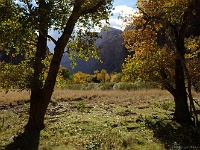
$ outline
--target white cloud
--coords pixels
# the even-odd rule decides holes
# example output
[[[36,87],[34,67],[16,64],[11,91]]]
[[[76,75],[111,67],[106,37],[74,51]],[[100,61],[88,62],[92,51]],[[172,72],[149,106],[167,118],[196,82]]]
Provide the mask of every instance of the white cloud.
[[[116,8],[111,12],[114,14],[122,14],[120,13],[127,14],[132,14],[135,10],[133,8],[126,5],[121,5],[113,7]]]
[[[123,18],[127,16],[130,16],[134,14],[134,12],[135,14],[137,10],[133,9],[133,8],[126,5],[119,5],[114,7],[116,8],[112,11],[113,15],[110,19],[110,26],[118,29],[124,30],[124,29],[126,25],[126,23],[125,23]]]
[[[116,28],[122,30],[123,30],[123,25],[124,27],[122,19],[115,18],[111,18],[109,22],[110,22],[110,26],[114,28]]]

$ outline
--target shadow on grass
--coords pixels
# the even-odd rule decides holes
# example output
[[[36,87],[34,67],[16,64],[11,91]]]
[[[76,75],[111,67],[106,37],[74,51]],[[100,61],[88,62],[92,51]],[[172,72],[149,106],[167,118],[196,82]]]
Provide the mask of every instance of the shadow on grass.
[[[197,129],[196,127],[189,125],[181,125],[175,122],[176,121],[168,120],[150,119],[146,119],[145,122],[147,127],[154,131],[154,137],[158,139],[164,144],[166,149],[194,149],[192,150],[200,149],[200,129]]]
[[[38,150],[39,143],[40,137],[40,132],[30,131],[31,132],[26,132],[22,133],[17,136],[13,138],[13,142],[6,146],[5,150]]]

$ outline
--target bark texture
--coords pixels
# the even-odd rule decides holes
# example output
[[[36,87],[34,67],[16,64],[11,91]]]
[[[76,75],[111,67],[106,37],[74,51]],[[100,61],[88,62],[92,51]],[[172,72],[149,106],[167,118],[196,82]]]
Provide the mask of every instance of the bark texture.
[[[184,71],[180,60],[176,60],[176,65],[175,72],[176,76],[175,77],[175,87],[176,85],[174,98],[175,104],[175,109],[174,118],[177,122],[182,123],[191,123],[191,118],[188,105],[187,96],[186,88],[185,86]]]

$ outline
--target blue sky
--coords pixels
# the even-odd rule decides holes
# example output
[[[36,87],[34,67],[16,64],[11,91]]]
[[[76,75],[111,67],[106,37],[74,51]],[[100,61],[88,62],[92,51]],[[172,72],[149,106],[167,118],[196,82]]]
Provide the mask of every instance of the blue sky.
[[[114,0],[114,6],[124,5],[134,8],[137,2],[137,0]]]

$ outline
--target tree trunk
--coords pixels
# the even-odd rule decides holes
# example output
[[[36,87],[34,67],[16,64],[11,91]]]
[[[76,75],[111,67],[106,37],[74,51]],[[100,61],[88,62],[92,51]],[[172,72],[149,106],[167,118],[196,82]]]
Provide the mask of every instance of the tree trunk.
[[[30,109],[29,116],[29,120],[26,126],[26,130],[36,130],[40,131],[41,130],[45,127],[44,122],[44,117],[50,100],[49,100],[45,98],[43,90],[39,90],[41,89],[37,90],[33,90],[31,94]]]
[[[185,60],[185,51],[186,53],[185,44],[185,39],[187,31],[189,24],[189,18],[191,13],[189,8],[188,10],[184,12],[183,19],[183,21],[179,28],[174,26],[171,27],[174,29],[175,40],[176,38],[175,45],[176,49],[177,57],[175,61],[175,94],[174,98],[175,102],[175,111],[174,118],[177,122],[182,123],[192,124],[188,103],[186,88],[185,84],[185,80],[183,64],[181,63],[181,59]]]
[[[30,131],[34,130],[40,132],[44,127],[44,115],[46,111],[48,104],[48,100],[45,99],[44,91],[43,87],[43,83],[42,79],[44,78],[44,66],[43,62],[46,56],[47,50],[47,42],[48,26],[48,22],[49,20],[45,17],[46,11],[43,10],[46,8],[46,4],[44,0],[40,0],[42,1],[39,1],[39,11],[38,15],[39,19],[39,25],[38,23],[39,29],[39,33],[37,45],[37,50],[35,55],[35,59],[33,69],[34,67],[34,72],[31,89],[30,105],[29,120],[25,128],[27,133]]]
[[[51,61],[47,77],[45,81],[45,84],[41,86],[42,81],[41,83],[40,76],[41,76],[43,67],[42,60],[44,60],[46,52],[46,46],[48,31],[48,24],[50,21],[47,16],[48,16],[48,10],[51,10],[46,8],[48,6],[45,0],[41,0],[40,2],[39,0],[39,32],[41,36],[39,36],[37,49],[34,67],[34,82],[32,87],[31,94],[30,111],[29,120],[25,128],[27,132],[31,132],[35,130],[38,131],[42,130],[45,127],[44,122],[45,114],[53,92],[59,68],[60,68],[60,64],[64,51],[65,48],[73,31],[74,27],[80,16],[86,14],[96,12],[101,5],[105,4],[103,0],[98,2],[94,7],[87,10],[82,11],[81,8],[83,4],[84,1],[76,1],[71,14],[64,28],[64,30],[62,34],[58,40],[54,41],[55,45],[53,57]],[[41,13],[40,11],[41,8]]]
[[[39,79],[39,77],[42,72],[37,72],[38,68],[42,67],[41,59],[37,61],[35,61],[35,65],[34,70],[36,72],[34,75],[34,81],[31,93],[30,108],[29,120],[25,128],[27,132],[34,130],[39,131],[43,129],[45,127],[44,122],[45,114],[49,104],[54,88],[60,64],[65,47],[70,37],[74,27],[80,15],[75,12],[78,10],[74,10],[67,23],[64,31],[62,35],[58,40],[54,49],[54,54],[52,59],[50,65],[49,71],[44,85],[41,88],[41,82]],[[37,52],[42,50],[38,44]],[[44,48],[43,46],[43,50],[44,52]],[[39,40],[38,43],[40,44]],[[37,56],[36,59],[38,58]]]
[[[175,103],[175,111],[174,118],[177,122],[182,123],[191,123],[191,118],[189,110],[187,98],[187,94],[185,85],[184,72],[183,68],[179,59],[176,60],[175,69],[175,93],[174,97]]]

